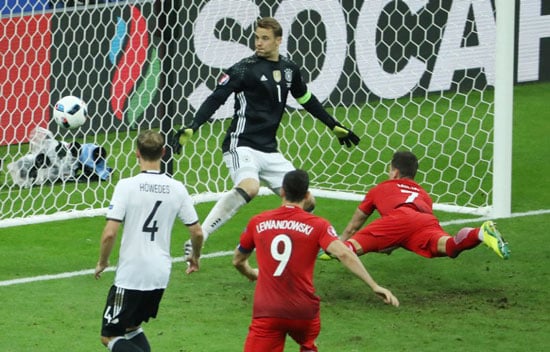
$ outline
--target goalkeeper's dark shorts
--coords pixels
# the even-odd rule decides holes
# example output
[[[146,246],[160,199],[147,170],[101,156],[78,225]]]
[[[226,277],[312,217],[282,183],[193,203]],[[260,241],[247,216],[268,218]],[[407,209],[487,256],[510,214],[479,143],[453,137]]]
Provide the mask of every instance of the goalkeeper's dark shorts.
[[[151,318],[155,318],[157,314],[160,302],[164,293],[164,289],[158,289],[149,291],[131,290],[120,288],[113,285],[109,292],[103,315],[102,323],[101,336],[109,337],[118,336],[124,336],[128,328],[133,328],[139,326],[142,322],[146,322]]]

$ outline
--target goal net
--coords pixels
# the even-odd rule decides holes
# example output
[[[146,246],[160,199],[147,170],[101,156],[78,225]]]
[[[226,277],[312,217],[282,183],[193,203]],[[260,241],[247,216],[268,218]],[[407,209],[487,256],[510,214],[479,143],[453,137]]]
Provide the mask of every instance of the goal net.
[[[421,160],[417,181],[431,193],[439,209],[489,215],[492,205],[495,60],[496,12],[490,1],[304,1],[215,0],[207,1],[39,1],[7,0],[0,4],[0,89],[0,156],[2,164],[0,176],[0,226],[103,214],[117,180],[136,174],[135,137],[140,130],[152,128],[166,132],[189,121],[202,102],[212,91],[221,72],[239,60],[253,54],[255,19],[272,15],[284,26],[281,52],[301,66],[310,89],[335,117],[362,138],[358,148],[343,148],[323,124],[306,113],[292,99],[278,133],[280,150],[297,167],[310,171],[312,188],[318,196],[358,200],[376,183],[386,179],[390,159],[395,150],[411,149]],[[232,187],[221,154],[220,144],[233,112],[233,97],[229,98],[208,123],[202,126],[182,153],[166,160],[165,168],[185,184],[198,202],[212,200]],[[94,145],[106,150],[105,165],[112,170],[107,178],[86,169],[76,153],[68,177],[36,177],[36,172],[52,167],[56,157],[35,161],[37,148],[32,148],[33,131],[49,130],[49,138],[67,145]],[[75,95],[87,101],[90,119],[78,129],[62,129],[51,119],[54,102],[66,95]],[[30,159],[27,168],[18,165],[24,158]]]

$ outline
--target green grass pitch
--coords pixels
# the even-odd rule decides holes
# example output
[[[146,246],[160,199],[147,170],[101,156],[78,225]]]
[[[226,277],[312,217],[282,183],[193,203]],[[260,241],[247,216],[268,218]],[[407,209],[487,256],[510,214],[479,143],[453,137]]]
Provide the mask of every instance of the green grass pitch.
[[[511,260],[503,261],[483,245],[452,260],[443,258],[429,260],[400,249],[389,256],[372,254],[360,258],[377,281],[394,292],[402,302],[399,309],[384,305],[368,288],[335,261],[317,262],[315,283],[322,300],[322,330],[317,343],[321,351],[499,351],[546,351],[550,345],[550,310],[547,303],[550,290],[548,227],[550,220],[550,189],[547,184],[550,167],[546,159],[550,146],[550,115],[547,101],[550,88],[549,83],[522,85],[515,88],[513,157],[513,217],[496,220],[512,249]],[[100,235],[104,224],[104,218],[82,218],[73,220],[0,229],[0,297],[1,301],[0,316],[0,350],[9,352],[104,351],[99,341],[102,308],[113,277],[112,271],[96,281],[90,272],[97,262]],[[181,352],[241,351],[250,319],[254,285],[238,274],[231,266],[231,257],[225,253],[233,250],[243,227],[251,214],[280,205],[275,195],[256,198],[208,240],[204,253],[223,255],[203,258],[201,271],[190,276],[184,275],[185,263],[175,262],[171,279],[157,318],[143,325],[154,351]],[[340,232],[358,204],[353,202],[318,199],[317,214],[329,218]],[[472,216],[437,212],[445,229],[453,234],[464,226],[478,226],[482,220]],[[181,247],[187,234],[183,226],[176,224],[171,251],[176,258],[182,255]],[[69,277],[32,281],[37,276],[69,273]],[[200,219],[205,217],[212,203],[197,204]],[[287,341],[287,351],[299,350],[292,341]]]

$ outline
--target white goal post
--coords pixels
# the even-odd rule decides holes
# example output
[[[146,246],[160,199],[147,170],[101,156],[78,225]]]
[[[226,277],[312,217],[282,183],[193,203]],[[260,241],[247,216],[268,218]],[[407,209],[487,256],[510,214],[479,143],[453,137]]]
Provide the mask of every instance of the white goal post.
[[[0,70],[2,99],[0,103],[0,227],[104,214],[117,180],[138,172],[133,152],[135,136],[142,129],[153,128],[168,132],[190,120],[202,101],[214,89],[218,76],[236,61],[253,54],[254,22],[258,17],[273,16],[283,25],[282,53],[301,65],[310,89],[335,117],[363,138],[357,148],[343,148],[326,127],[303,111],[293,99],[279,129],[279,149],[298,167],[310,171],[315,196],[360,201],[367,190],[387,177],[387,167],[394,150],[411,149],[421,160],[417,179],[433,196],[436,209],[496,217],[508,216],[511,211],[511,150],[514,71],[515,1],[456,0],[452,1],[385,0],[353,1],[260,0],[56,1],[7,0],[0,5]],[[181,154],[167,157],[164,168],[185,183],[197,202],[212,201],[232,186],[221,157],[221,141],[233,111],[232,97],[217,111],[212,121],[202,126]],[[36,156],[29,143],[31,132],[37,128],[47,128],[59,142],[101,145],[107,152],[106,163],[113,170],[108,180],[78,169],[85,167],[75,160],[77,172],[74,178],[42,181],[31,172],[14,168],[18,161]],[[90,119],[82,128],[67,130],[56,125],[51,118],[53,104],[64,95],[76,95],[87,101]],[[44,163],[29,166],[35,172],[50,166]],[[27,177],[25,185],[15,180]]]

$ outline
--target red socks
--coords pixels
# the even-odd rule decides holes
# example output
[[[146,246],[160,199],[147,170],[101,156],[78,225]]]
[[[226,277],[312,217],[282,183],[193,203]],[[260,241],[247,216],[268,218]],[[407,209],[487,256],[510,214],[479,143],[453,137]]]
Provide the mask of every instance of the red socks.
[[[456,236],[450,238],[446,243],[446,252],[448,256],[452,258],[456,258],[462,251],[470,249],[475,247],[481,243],[478,237],[479,228],[463,228],[458,232]]]

